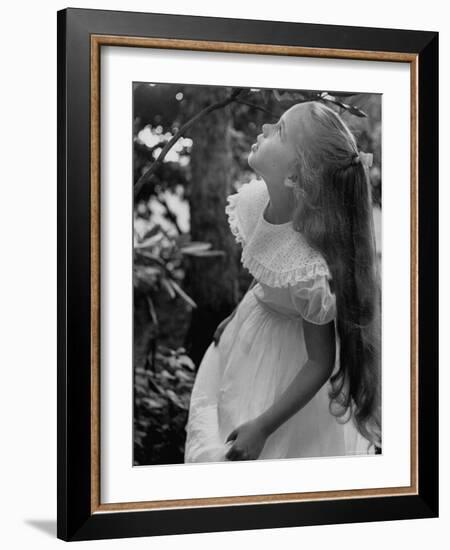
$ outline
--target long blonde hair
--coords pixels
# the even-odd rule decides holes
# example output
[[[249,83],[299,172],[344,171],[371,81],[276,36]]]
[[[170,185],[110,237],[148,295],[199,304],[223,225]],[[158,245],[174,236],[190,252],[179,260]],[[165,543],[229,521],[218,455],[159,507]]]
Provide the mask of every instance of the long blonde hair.
[[[353,414],[359,432],[373,444],[381,447],[381,288],[374,234],[371,189],[368,173],[358,160],[358,147],[354,136],[337,112],[320,102],[312,101],[305,104],[312,130],[306,139],[299,135],[297,150],[296,183],[294,191],[299,199],[293,216],[294,227],[304,235],[311,246],[321,252],[328,264],[332,276],[331,287],[336,296],[337,312],[337,330],[340,341],[339,370],[331,376],[330,411],[340,419],[349,411],[348,421]]]

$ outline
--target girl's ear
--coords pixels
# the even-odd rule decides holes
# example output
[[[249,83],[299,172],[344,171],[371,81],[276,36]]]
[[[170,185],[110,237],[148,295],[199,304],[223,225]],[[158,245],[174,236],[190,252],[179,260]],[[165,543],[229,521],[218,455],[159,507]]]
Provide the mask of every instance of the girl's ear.
[[[294,166],[288,173],[288,174],[285,179],[284,184],[287,188],[288,187],[292,188],[298,186],[299,177],[296,169]]]
[[[300,169],[300,164],[298,159],[294,159],[290,164],[287,173],[287,177],[295,183],[297,183],[299,179]]]

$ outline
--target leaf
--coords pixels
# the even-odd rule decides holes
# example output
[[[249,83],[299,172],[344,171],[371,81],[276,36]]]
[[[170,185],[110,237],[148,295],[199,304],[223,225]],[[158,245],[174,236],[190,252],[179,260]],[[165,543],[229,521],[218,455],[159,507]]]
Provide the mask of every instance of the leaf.
[[[320,96],[322,100],[330,102],[344,109],[350,113],[356,116],[361,117],[367,117],[367,114],[363,112],[363,111],[356,107],[342,102],[335,97],[327,93],[322,93]]]
[[[174,356],[167,358],[167,365],[170,366],[171,369],[174,370],[178,367],[178,358]]]
[[[195,365],[191,358],[187,355],[181,355],[177,357],[179,364],[180,364],[192,371],[195,371]]]
[[[155,308],[152,300],[150,296],[147,295],[147,302],[149,311],[152,321],[154,325],[158,326],[159,324]]]
[[[161,273],[161,269],[150,266],[138,266],[138,272],[143,272],[145,275],[153,277],[158,277]]]
[[[354,106],[350,106],[348,110],[348,111],[356,116],[363,118],[363,117],[367,117],[367,115],[365,112]]]
[[[351,97],[357,95],[358,95],[358,93],[352,92],[338,92],[337,95],[344,98]]]
[[[154,409],[162,408],[166,405],[165,404],[164,402],[151,397],[147,397],[142,399],[142,402],[148,406],[149,408]]]
[[[183,253],[189,253],[203,250],[207,250],[211,248],[211,243],[201,242],[191,242],[182,246],[179,250]]]
[[[326,100],[334,102],[336,101],[336,97],[331,95],[327,92],[322,92],[320,95],[320,97],[324,100]]]
[[[146,239],[140,243],[136,244],[135,248],[139,249],[146,248],[152,248],[164,238],[164,234],[159,233],[158,234]]]
[[[183,409],[186,409],[186,406],[182,402],[178,396],[177,396],[173,390],[169,389],[166,392],[168,396],[174,404]]]
[[[193,256],[200,257],[210,257],[225,256],[225,252],[223,251],[218,250],[215,250],[211,251],[203,251],[193,252],[187,253]]]
[[[197,304],[186,294],[176,282],[172,280],[171,283],[176,292],[190,305],[194,308],[197,308]]]
[[[136,254],[145,258],[153,261],[162,267],[165,268],[165,264],[163,260],[156,255],[144,250],[136,250]]]
[[[179,370],[176,371],[176,378],[177,376],[180,380],[188,382],[192,381],[192,376],[188,374],[184,371],[179,369]]]
[[[161,387],[154,379],[150,378],[149,381],[150,384],[158,394],[163,395],[165,394],[164,388]]]
[[[164,359],[164,355],[162,354],[172,355],[175,353],[172,349],[167,346],[160,344],[159,343],[158,350],[160,353],[159,357]]]
[[[161,281],[162,286],[165,288],[172,299],[176,297],[176,293],[174,290],[173,286],[173,282],[168,279],[164,278],[162,278]]]
[[[159,223],[155,223],[143,236],[143,240],[144,239],[151,237],[161,231],[162,231],[162,228],[160,224]]]
[[[166,370],[165,369],[161,371],[160,376],[168,380],[176,380],[176,376],[173,375]]]

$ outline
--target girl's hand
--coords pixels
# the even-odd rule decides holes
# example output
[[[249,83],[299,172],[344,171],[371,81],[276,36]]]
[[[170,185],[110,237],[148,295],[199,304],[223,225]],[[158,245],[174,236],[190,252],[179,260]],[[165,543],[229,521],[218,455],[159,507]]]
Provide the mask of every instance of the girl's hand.
[[[258,458],[261,453],[266,441],[267,437],[260,423],[256,420],[251,420],[240,425],[231,432],[227,438],[226,442],[234,440],[233,444],[224,457],[230,460],[254,460]]]
[[[231,314],[222,321],[218,326],[213,336],[213,340],[216,347],[217,346],[219,342],[221,336],[224,330],[228,324],[232,319],[234,316],[234,312]]]

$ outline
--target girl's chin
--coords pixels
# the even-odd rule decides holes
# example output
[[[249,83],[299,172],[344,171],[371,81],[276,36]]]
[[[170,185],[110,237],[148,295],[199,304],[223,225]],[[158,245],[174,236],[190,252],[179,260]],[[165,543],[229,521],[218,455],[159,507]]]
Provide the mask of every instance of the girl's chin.
[[[258,148],[251,148],[249,153],[248,158],[253,158],[258,157],[257,152],[258,154]]]
[[[255,164],[255,161],[254,156],[251,151],[248,157],[247,156],[247,161],[248,165],[252,168],[254,168]]]

